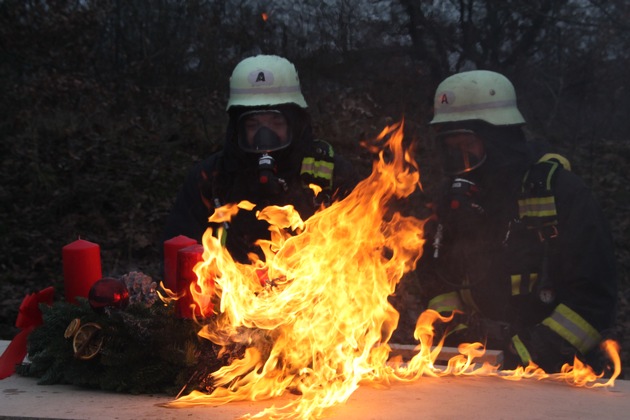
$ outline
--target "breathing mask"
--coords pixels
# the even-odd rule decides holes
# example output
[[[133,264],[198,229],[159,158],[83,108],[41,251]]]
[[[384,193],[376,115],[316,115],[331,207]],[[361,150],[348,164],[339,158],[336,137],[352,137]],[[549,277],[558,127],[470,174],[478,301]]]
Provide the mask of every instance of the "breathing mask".
[[[287,148],[291,144],[292,136],[291,128],[285,115],[277,110],[256,110],[243,113],[237,121],[238,133],[238,145],[245,152],[258,154],[258,178],[260,185],[269,193],[274,194],[287,190],[287,185],[285,180],[277,176],[277,164],[271,153]]]
[[[471,171],[482,165],[485,161],[487,156],[485,150],[483,141],[474,131],[466,129],[456,129],[436,133],[442,149],[443,166],[446,173],[450,175],[460,175]]]
[[[239,118],[237,122],[238,132],[238,145],[243,151],[253,153],[268,153],[280,150],[287,147],[291,144],[292,134],[290,125],[283,113],[277,110],[257,110],[243,113]]]
[[[484,219],[485,211],[482,205],[482,196],[481,187],[477,184],[479,176],[473,171],[481,166],[486,160],[487,156],[482,138],[471,129],[452,129],[438,132],[437,137],[441,145],[444,170],[451,178],[451,184],[446,197],[447,201],[443,216],[450,230],[459,235],[467,236],[475,234],[475,230]]]

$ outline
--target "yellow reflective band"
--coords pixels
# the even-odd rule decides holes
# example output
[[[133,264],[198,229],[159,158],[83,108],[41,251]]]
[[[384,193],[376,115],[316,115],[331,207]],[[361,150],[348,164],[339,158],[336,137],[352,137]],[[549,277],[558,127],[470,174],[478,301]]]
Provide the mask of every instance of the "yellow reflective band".
[[[568,159],[561,155],[553,153],[548,153],[544,155],[537,161],[540,162],[553,160],[557,160],[566,170],[571,171],[571,165]]]
[[[602,337],[596,329],[577,313],[564,304],[560,304],[554,310],[550,317],[547,318],[541,322],[570,343],[583,354],[585,354],[597,345],[601,341]]]
[[[457,292],[451,292],[445,294],[439,295],[430,300],[428,304],[428,309],[432,309],[441,314],[446,313],[451,313],[455,310],[463,310],[463,306]]]
[[[531,293],[538,278],[538,273],[529,273],[528,277],[528,281],[525,285],[526,289],[523,289],[523,284],[522,275],[511,275],[511,288],[512,296],[516,296],[522,294]]]
[[[466,329],[469,327],[465,324],[461,323],[447,333],[446,336],[447,337],[454,333],[458,331],[461,331]]]
[[[521,199],[518,200],[519,210],[520,217],[548,217],[557,215],[555,201],[555,196],[548,196],[546,197],[541,197]]]
[[[334,167],[334,163],[320,160],[315,160],[314,158],[308,157],[303,160],[301,173],[310,173],[314,175],[319,176],[323,178],[332,178],[333,171]]]
[[[302,162],[301,173],[309,174],[315,177],[324,179],[332,183],[333,173],[334,167],[334,163],[321,160],[317,160],[311,157],[305,157]]]
[[[520,287],[522,276],[520,275],[512,275],[511,278],[511,286],[512,296],[515,296],[520,294]]]
[[[512,343],[525,368],[529,364],[532,359],[530,354],[526,347],[519,337],[516,335],[512,337]]]
[[[219,241],[222,247],[225,247],[227,239],[227,233],[228,235],[227,229],[222,226],[216,229],[215,236]]]

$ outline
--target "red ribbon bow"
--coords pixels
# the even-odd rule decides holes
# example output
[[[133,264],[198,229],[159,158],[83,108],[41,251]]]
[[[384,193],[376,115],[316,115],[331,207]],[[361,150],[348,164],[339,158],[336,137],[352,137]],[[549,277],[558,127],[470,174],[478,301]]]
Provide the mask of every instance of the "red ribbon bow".
[[[37,327],[43,323],[42,314],[39,306],[42,302],[48,305],[52,305],[54,293],[54,289],[52,286],[38,292],[27,295],[21,303],[15,326],[21,330],[13,339],[0,358],[0,380],[11,376],[15,371],[15,366],[23,361],[27,353],[27,340],[30,333]]]

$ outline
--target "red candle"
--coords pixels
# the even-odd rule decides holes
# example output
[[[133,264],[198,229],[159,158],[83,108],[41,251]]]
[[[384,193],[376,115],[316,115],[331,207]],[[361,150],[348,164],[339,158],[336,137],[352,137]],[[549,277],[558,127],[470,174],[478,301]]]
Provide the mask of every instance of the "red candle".
[[[96,281],[102,278],[101,262],[100,255],[100,245],[80,239],[67,245],[62,248],[64,283],[65,294],[66,300],[72,303],[76,303],[76,297],[83,297],[87,298],[91,287]]]
[[[164,277],[163,283],[164,287],[172,291],[177,291],[177,261],[178,251],[183,248],[197,244],[197,241],[188,237],[181,235],[179,235],[164,242],[163,247],[164,256],[163,279]]]
[[[193,318],[193,313],[195,317],[202,317],[202,312],[199,307],[199,303],[195,303],[190,288],[192,283],[198,292],[202,291],[196,286],[197,280],[197,276],[193,269],[197,263],[203,260],[203,246],[198,244],[183,248],[178,251],[177,260],[177,294],[182,296],[176,301],[176,311],[177,315],[183,318]],[[206,311],[211,311],[211,306],[203,309]],[[196,306],[194,311],[192,305]]]

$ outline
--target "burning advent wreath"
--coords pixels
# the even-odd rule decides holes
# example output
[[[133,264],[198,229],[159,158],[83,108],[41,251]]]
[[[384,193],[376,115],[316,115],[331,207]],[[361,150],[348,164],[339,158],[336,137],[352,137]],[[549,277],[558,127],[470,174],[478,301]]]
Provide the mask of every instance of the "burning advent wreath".
[[[21,375],[39,378],[39,384],[70,384],[84,387],[135,394],[152,393],[163,393],[173,395],[186,390],[187,384],[195,384],[193,389],[208,391],[210,385],[207,379],[209,372],[231,361],[229,352],[218,358],[219,348],[206,340],[200,340],[197,334],[200,327],[194,320],[176,317],[173,302],[167,303],[159,299],[156,284],[149,276],[138,272],[131,272],[119,278],[105,278],[96,282],[90,290],[89,299],[77,297],[77,303],[57,302],[50,306],[41,304],[43,323],[28,336],[28,360],[16,368],[16,372]]]

